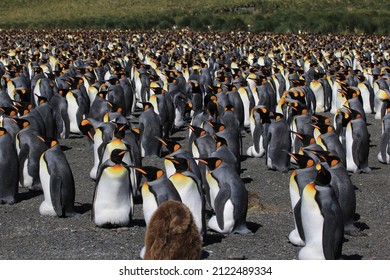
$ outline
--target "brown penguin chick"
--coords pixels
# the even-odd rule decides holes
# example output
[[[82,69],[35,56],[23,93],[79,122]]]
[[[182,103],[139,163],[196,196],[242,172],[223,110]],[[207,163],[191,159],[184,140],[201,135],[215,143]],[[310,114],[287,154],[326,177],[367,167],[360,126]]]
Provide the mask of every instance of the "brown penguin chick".
[[[178,201],[169,200],[161,204],[153,214],[148,224],[145,236],[145,251],[144,260],[191,260],[200,259],[202,248],[202,244],[201,237],[193,218],[192,214],[187,206]]]

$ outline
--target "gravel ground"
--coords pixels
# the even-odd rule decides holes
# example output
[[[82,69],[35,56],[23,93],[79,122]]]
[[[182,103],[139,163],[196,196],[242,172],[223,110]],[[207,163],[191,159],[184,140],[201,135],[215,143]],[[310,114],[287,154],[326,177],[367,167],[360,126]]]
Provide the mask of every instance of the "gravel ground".
[[[18,203],[11,205],[0,205],[0,259],[27,260],[47,260],[51,259],[78,260],[139,259],[139,254],[144,242],[145,227],[141,204],[136,204],[134,219],[132,226],[114,229],[97,228],[91,220],[91,204],[95,184],[89,177],[89,172],[92,165],[92,151],[85,137],[74,136],[60,142],[73,170],[76,184],[76,209],[79,215],[71,218],[57,218],[40,216],[38,209],[44,194],[40,191],[29,191],[23,188],[19,190]],[[284,173],[267,170],[264,159],[244,158],[242,165],[242,177],[251,196],[247,219],[248,225],[252,233],[245,235],[232,234],[222,235],[209,231],[204,239],[203,259],[250,259],[283,260],[296,259],[300,248],[289,243],[287,237],[294,225],[289,196],[288,187],[290,172]],[[364,236],[352,237],[346,236],[343,246],[343,259],[375,259],[390,260],[390,221],[389,217],[390,189],[389,166],[379,163],[376,158],[379,148],[380,132],[380,122],[369,115],[368,118],[371,141],[369,165],[373,170],[373,174],[352,174],[352,180],[356,187],[357,207],[357,225],[363,229]],[[162,159],[144,159],[144,165],[161,164]],[[248,134],[243,137],[245,152],[251,140]],[[181,138],[187,131],[180,131],[173,136]]]

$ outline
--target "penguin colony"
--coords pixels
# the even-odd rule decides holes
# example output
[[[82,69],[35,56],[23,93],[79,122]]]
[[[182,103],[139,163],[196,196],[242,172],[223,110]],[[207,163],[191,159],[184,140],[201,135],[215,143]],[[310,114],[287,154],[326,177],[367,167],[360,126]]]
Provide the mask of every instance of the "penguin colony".
[[[2,30],[0,69],[1,84],[0,103],[0,204],[17,204],[18,187],[44,191],[39,210],[40,214],[69,218],[75,215],[74,205],[76,189],[70,165],[58,142],[76,135],[84,135],[94,159],[88,177],[96,182],[92,203],[92,223],[100,227],[116,227],[131,226],[135,203],[141,203],[146,226],[146,247],[140,257],[152,258],[149,246],[163,234],[173,244],[185,238],[167,234],[190,223],[185,240],[194,240],[194,250],[189,257],[183,253],[186,248],[174,246],[156,258],[200,258],[199,243],[209,230],[225,234],[247,234],[251,232],[247,227],[248,193],[240,176],[242,156],[264,158],[258,162],[277,172],[292,172],[289,184],[292,213],[292,230],[287,236],[292,244],[302,247],[297,258],[302,259],[340,259],[344,234],[357,236],[362,233],[354,224],[356,205],[355,190],[349,173],[371,173],[368,161],[370,138],[367,128],[366,114],[375,114],[375,119],[383,125],[378,162],[390,165],[390,69],[388,37],[358,36],[353,38],[331,35],[259,35],[248,33],[195,33],[187,30],[156,32],[66,30],[34,31]],[[147,166],[142,163],[148,157],[164,160],[161,166]],[[186,130],[187,138],[179,143],[173,136],[179,130]],[[251,146],[244,148],[241,139],[244,133],[252,137]],[[167,209],[166,201],[174,201],[179,204]],[[157,224],[174,218],[168,227]],[[166,208],[155,215],[161,204]]]

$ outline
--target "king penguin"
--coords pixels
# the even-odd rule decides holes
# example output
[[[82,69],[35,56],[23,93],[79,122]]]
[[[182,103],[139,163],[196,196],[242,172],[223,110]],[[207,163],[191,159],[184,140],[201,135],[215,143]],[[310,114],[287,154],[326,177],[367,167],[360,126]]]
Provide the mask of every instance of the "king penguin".
[[[207,165],[207,169],[208,169],[206,177],[210,190],[211,207],[212,207],[215,213],[210,219],[208,223],[209,228],[217,232],[225,234],[232,233],[246,234],[251,232],[247,227],[246,222],[246,218],[248,206],[248,193],[242,180],[234,167],[225,163],[219,158],[211,157],[213,158],[208,158],[200,159],[200,161]]]
[[[319,163],[315,166],[318,171],[317,175],[314,181],[306,185],[302,193],[301,200],[301,219],[304,236],[305,246],[299,251],[298,258],[301,260],[335,260],[341,257],[344,232],[342,211],[333,188],[330,185],[331,179],[331,175],[329,171]]]
[[[341,162],[340,158],[333,154],[329,152],[325,151],[310,151],[315,154],[316,154],[323,163],[324,167],[330,172],[332,178],[330,184],[334,190],[339,202],[341,208],[343,213],[344,230],[345,234],[355,236],[359,235],[360,231],[354,224],[354,219],[356,208],[356,200],[355,187],[352,182],[350,176],[347,171],[345,167]]]
[[[193,215],[196,224],[198,228],[200,233],[203,234],[206,232],[205,219],[205,201],[202,187],[200,179],[195,176],[190,170],[190,165],[188,159],[183,158],[166,157],[175,167],[176,172],[169,177],[170,182],[171,181],[181,197],[181,201],[189,208]]]
[[[15,147],[13,143],[12,137],[4,127],[0,127],[0,204],[13,204],[16,202],[16,198],[18,191],[18,183],[19,179],[18,172],[19,165],[17,157],[17,153]]]
[[[377,156],[378,161],[385,164],[390,164],[390,108],[387,109],[387,113],[382,119],[382,132],[380,142],[380,150]]]
[[[75,196],[75,186],[73,174],[67,158],[61,149],[59,143],[56,139],[37,137],[40,139],[47,145],[48,149],[44,152],[42,154],[40,158],[40,163],[39,174],[44,195],[44,199],[39,208],[40,215],[45,215],[63,217],[75,216],[74,204]]]
[[[128,150],[114,149],[111,154],[109,159],[102,163],[99,168],[97,176],[95,190],[93,198],[92,217],[93,222],[99,227],[110,226],[125,226],[129,224],[131,220],[134,206],[133,203],[132,187],[130,181],[130,172],[128,167],[121,161]]]
[[[294,160],[294,162],[300,167],[292,172],[290,177],[289,186],[290,199],[293,212],[294,221],[295,227],[290,233],[288,237],[289,241],[293,244],[297,246],[305,246],[304,237],[300,235],[303,231],[301,227],[298,230],[298,225],[301,225],[300,204],[301,197],[303,190],[307,184],[313,182],[317,174],[317,171],[315,167],[315,160],[311,157],[305,154],[300,154],[288,153]]]

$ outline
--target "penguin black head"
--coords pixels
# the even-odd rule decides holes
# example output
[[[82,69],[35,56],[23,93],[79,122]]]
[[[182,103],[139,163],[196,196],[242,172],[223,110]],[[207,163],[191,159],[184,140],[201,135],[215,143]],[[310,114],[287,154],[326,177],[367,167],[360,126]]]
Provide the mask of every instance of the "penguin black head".
[[[181,173],[189,170],[190,165],[188,160],[184,158],[178,158],[167,156],[166,159],[172,162],[177,172]]]
[[[18,112],[17,108],[11,107],[0,107],[0,116],[3,115],[7,116],[12,117],[16,116]]]
[[[226,139],[217,135],[215,135],[214,138],[216,142],[216,147],[218,148],[225,145],[227,146],[228,145]]]
[[[116,164],[126,164],[123,161],[124,154],[125,155],[128,151],[129,150],[119,149],[114,149],[111,153],[110,157],[111,161],[115,163]]]
[[[339,157],[328,151],[318,151],[310,150],[308,151],[312,153],[315,155],[319,158],[321,162],[325,162],[330,166],[328,167],[333,167],[337,165],[337,164],[341,162],[341,160]]]
[[[149,109],[149,108],[154,109],[154,107],[152,103],[148,102],[142,102],[144,112],[145,111]]]
[[[334,130],[333,126],[329,124],[315,123],[310,125],[317,129],[321,133],[319,134],[324,134],[329,133],[333,131],[334,131]]]
[[[211,158],[207,158],[199,159],[199,161],[205,164],[206,164],[210,171],[212,171],[216,169],[221,166],[222,162],[222,159],[215,157],[209,157]]]
[[[287,152],[289,154],[291,158],[293,158],[298,165],[300,169],[307,168],[315,165],[314,159],[309,156],[305,154],[301,154],[293,153],[286,151],[284,152]]]
[[[80,129],[83,134],[89,137],[92,141],[92,142],[94,141],[94,137],[95,131],[93,126],[89,120],[87,119],[83,119],[80,124]]]
[[[130,127],[126,124],[118,124],[117,122],[117,125],[113,133],[114,133],[114,136],[120,139],[121,139],[125,138],[126,132],[129,128]]]
[[[311,118],[312,119],[317,123],[326,124],[330,124],[331,122],[329,118],[325,116],[321,115],[317,115],[319,114],[316,115],[312,115]]]
[[[175,152],[181,148],[181,145],[177,142],[173,140],[169,139],[163,139],[159,137],[156,136],[157,139],[166,147],[169,152],[170,153],[171,153]]]
[[[17,124],[20,129],[22,129],[29,126],[30,124],[31,123],[27,120],[26,119],[12,118],[12,122],[13,121]]]
[[[57,146],[59,143],[57,139],[48,137],[46,138],[37,135],[36,137],[46,144],[46,145],[49,149]]]
[[[308,134],[299,133],[294,131],[290,131],[290,133],[294,134],[302,143],[305,146],[311,145],[315,143],[315,140],[313,136]]]
[[[208,126],[209,124],[213,129],[215,133],[217,133],[223,131],[225,129],[225,125],[221,123],[217,122],[207,122]]]
[[[203,128],[191,125],[188,125],[189,129],[191,129],[197,138],[201,137],[207,134],[207,133]]]
[[[321,163],[317,163],[316,167],[317,171],[317,175],[314,181],[315,184],[321,186],[325,186],[330,184],[331,180],[331,174]]]
[[[0,127],[0,137],[6,134],[7,133],[8,133],[6,128],[2,127]]]
[[[141,168],[135,168],[135,170],[139,172],[145,176],[146,180],[150,182],[153,181],[154,181],[160,178],[164,175],[164,171],[162,169],[152,166],[145,166]]]

